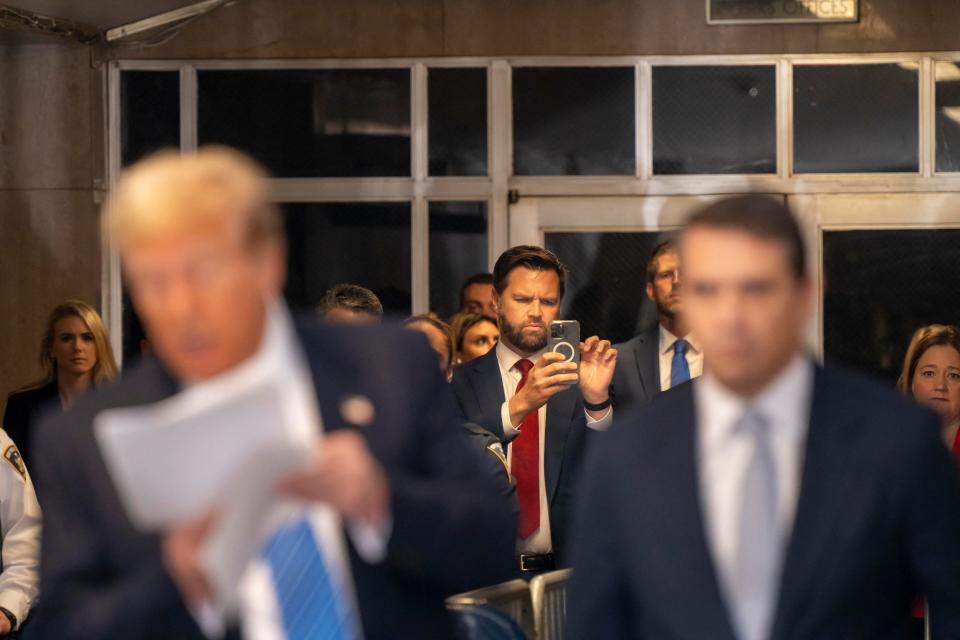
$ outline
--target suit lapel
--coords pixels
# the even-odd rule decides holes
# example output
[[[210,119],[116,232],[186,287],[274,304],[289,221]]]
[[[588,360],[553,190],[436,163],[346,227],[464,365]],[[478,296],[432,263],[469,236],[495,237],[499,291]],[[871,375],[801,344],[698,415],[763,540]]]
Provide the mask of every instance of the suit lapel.
[[[470,364],[470,383],[476,394],[482,417],[482,426],[488,429],[502,440],[504,435],[500,411],[505,398],[503,384],[495,349],[491,349],[487,354],[473,360]]]
[[[710,630],[710,637],[720,640],[734,640],[735,636],[730,618],[725,605],[715,564],[708,542],[702,507],[696,434],[697,430],[692,385],[684,385],[673,392],[673,400],[679,408],[677,423],[667,427],[666,448],[661,457],[672,462],[662,466],[663,484],[671,490],[664,492],[665,503],[659,506],[667,516],[659,519],[666,531],[660,536],[685,551],[671,557],[671,582],[683,586],[683,599],[697,604],[698,614],[697,627]]]
[[[658,324],[653,330],[649,330],[642,335],[636,346],[635,353],[635,360],[638,372],[645,395],[649,399],[658,394],[660,389]]]
[[[793,529],[787,546],[781,580],[780,597],[775,618],[774,637],[784,637],[801,609],[808,608],[815,598],[830,562],[826,554],[836,546],[833,542],[849,499],[848,493],[857,483],[852,471],[858,467],[850,458],[851,452],[858,449],[844,442],[857,434],[849,423],[850,417],[834,410],[843,404],[836,391],[829,382],[829,374],[818,368],[815,373],[813,398],[799,496]]]
[[[299,340],[306,365],[311,377],[313,389],[316,395],[321,421],[325,432],[331,431],[349,426],[341,415],[340,406],[350,391],[343,386],[344,380],[357,380],[358,371],[344,370],[351,366],[352,358],[338,358],[338,375],[331,375],[330,366],[324,366],[324,360],[331,361],[331,354],[335,354],[338,346],[330,340],[323,341],[323,336],[315,332],[310,332],[306,324],[301,323],[299,319],[295,321],[296,335]]]
[[[556,394],[547,402],[546,418],[545,422],[546,430],[544,441],[544,479],[546,488],[548,505],[552,501],[558,486],[558,482],[564,456],[565,445],[576,418],[574,413],[579,405],[577,401],[579,393],[579,388],[574,386],[569,389]]]

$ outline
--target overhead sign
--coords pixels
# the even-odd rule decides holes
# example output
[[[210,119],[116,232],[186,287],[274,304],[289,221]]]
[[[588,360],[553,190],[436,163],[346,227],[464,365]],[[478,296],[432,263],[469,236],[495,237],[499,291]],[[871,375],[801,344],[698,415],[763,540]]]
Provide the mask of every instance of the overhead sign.
[[[752,24],[775,23],[811,23],[856,22],[858,18],[858,10],[859,0],[706,0],[707,24]]]

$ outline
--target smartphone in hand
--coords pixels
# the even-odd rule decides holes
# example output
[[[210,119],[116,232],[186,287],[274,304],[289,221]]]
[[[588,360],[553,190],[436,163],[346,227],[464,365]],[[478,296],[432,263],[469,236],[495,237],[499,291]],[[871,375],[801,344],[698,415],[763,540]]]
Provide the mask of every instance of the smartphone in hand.
[[[565,357],[564,362],[574,362],[577,366],[577,373],[579,373],[580,355],[580,323],[575,320],[555,320],[550,323],[548,336],[548,351],[558,352]],[[575,380],[565,384],[572,385],[576,384]]]

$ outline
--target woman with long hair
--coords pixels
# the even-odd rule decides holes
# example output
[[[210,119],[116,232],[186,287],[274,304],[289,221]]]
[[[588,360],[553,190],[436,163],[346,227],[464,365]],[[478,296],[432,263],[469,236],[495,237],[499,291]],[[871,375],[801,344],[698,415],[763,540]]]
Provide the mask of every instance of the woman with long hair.
[[[901,392],[936,411],[940,416],[943,439],[947,447],[960,459],[960,376],[960,328],[952,325],[933,324],[918,329],[914,334],[906,353],[901,374],[897,384]]]
[[[117,367],[107,332],[99,315],[91,306],[80,300],[69,300],[56,306],[50,313],[39,349],[39,360],[43,373],[41,377],[13,393],[8,397],[2,425],[19,449],[24,462],[29,460],[29,433],[31,426],[44,409],[51,408],[62,410],[68,408],[82,395],[92,388],[115,378],[117,374]]]
[[[932,409],[941,417],[941,432],[945,445],[960,463],[960,389],[960,328],[953,325],[932,324],[920,328],[913,335],[905,356],[901,374],[897,383],[898,388],[903,394]],[[925,615],[924,604],[918,601],[914,607],[914,620],[913,637],[919,640],[924,637],[923,619]]]

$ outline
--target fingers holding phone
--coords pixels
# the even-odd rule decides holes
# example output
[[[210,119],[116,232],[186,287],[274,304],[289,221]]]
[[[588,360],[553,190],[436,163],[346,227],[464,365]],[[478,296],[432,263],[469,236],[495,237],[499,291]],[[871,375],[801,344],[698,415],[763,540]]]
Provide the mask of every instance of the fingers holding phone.
[[[510,400],[508,405],[512,424],[517,427],[526,415],[542,407],[554,395],[569,388],[578,381],[577,364],[567,361],[564,355],[548,350],[534,365],[530,371],[524,385]]]

